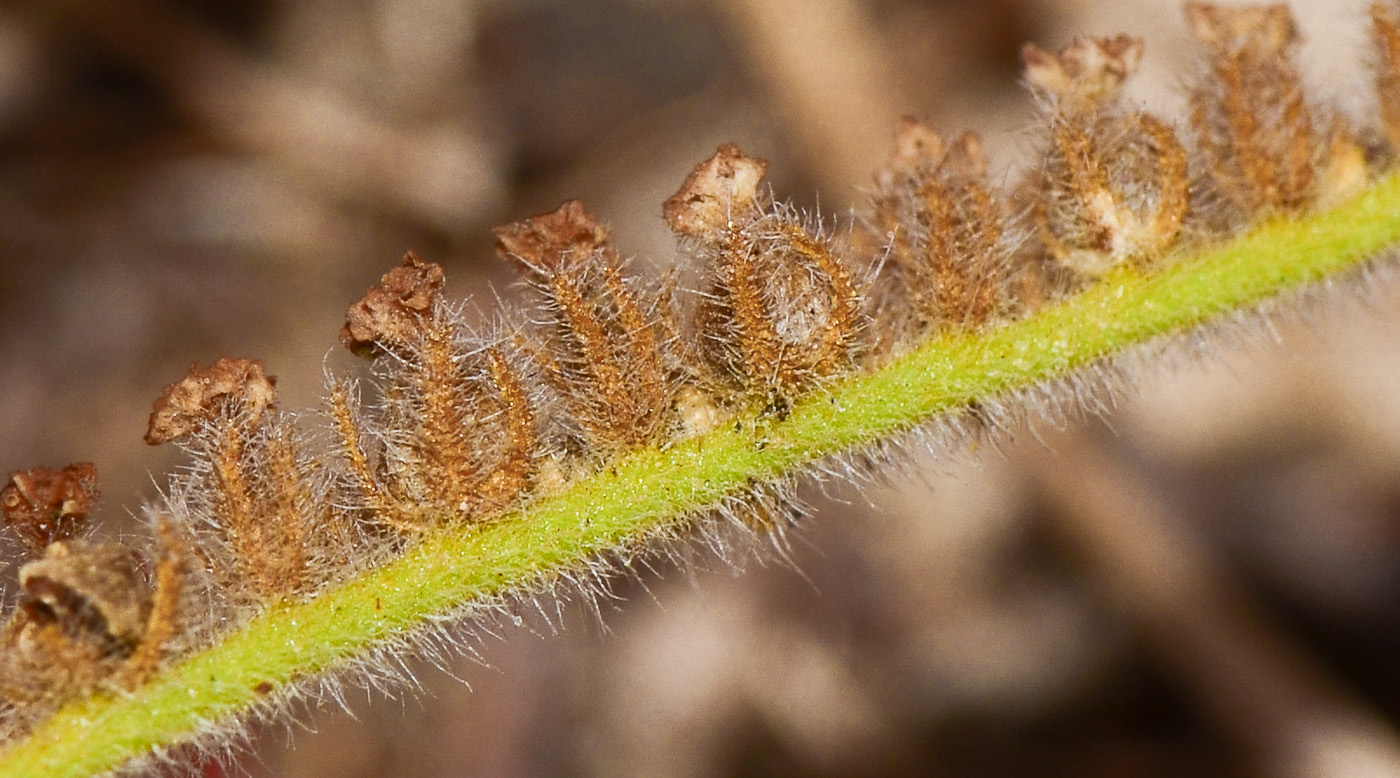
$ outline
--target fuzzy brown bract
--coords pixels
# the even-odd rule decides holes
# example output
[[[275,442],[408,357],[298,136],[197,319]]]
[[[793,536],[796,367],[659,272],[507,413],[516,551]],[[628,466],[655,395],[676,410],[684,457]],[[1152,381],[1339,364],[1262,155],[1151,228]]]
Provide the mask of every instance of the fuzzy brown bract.
[[[1235,221],[1255,217],[1264,212],[1295,209],[1308,205],[1316,195],[1318,145],[1313,110],[1306,99],[1294,60],[1298,36],[1292,16],[1286,5],[1252,6],[1233,8],[1194,2],[1185,5],[1191,30],[1206,48],[1206,72],[1192,89],[1190,119],[1211,186],[1232,209]]]
[[[744,155],[736,146],[726,145],[694,169],[676,193],[666,201],[664,212],[673,231],[692,246],[710,278],[697,320],[701,350],[707,359],[712,381],[740,388],[747,401],[780,411],[797,395],[853,367],[862,348],[866,317],[863,285],[840,257],[837,245],[818,229],[809,229],[792,209],[770,206],[759,188],[767,163]]]
[[[353,519],[402,531],[419,532],[447,524],[481,520],[514,505],[533,473],[539,442],[536,401],[521,376],[532,372],[528,357],[518,356],[500,340],[468,346],[462,326],[438,297],[442,276],[441,268],[410,253],[403,266],[388,274],[347,312],[347,333],[372,310],[377,329],[363,332],[370,340],[342,339],[351,350],[374,359],[385,371],[385,404],[377,421],[395,432],[370,449],[365,420],[343,383],[332,390],[331,414],[342,456],[348,463],[356,501],[348,506]],[[363,343],[374,343],[378,348],[362,349]]]
[[[323,543],[345,538],[344,513],[323,501],[324,474],[311,460],[291,417],[276,410],[275,378],[266,374],[260,361],[224,358],[205,369],[194,365],[184,380],[168,386],[155,405],[146,441],[153,444],[192,436],[187,444],[197,460],[181,488],[213,531],[214,548],[209,551],[215,572],[235,601],[244,593],[261,601],[305,595],[324,584],[326,568],[316,569],[315,557],[330,555]]]
[[[988,161],[977,134],[968,132],[948,143],[931,128],[907,117],[896,132],[894,152],[886,168],[877,174],[868,229],[877,233],[871,243],[887,245],[882,271],[873,288],[875,328],[886,342],[878,350],[902,350],[940,329],[969,329],[983,326],[1006,313],[1011,253],[1005,237],[1006,219],[1004,204],[986,179]]]
[[[495,229],[498,253],[517,264],[542,299],[548,347],[539,351],[547,374],[568,404],[571,414],[582,428],[588,444],[605,452],[647,444],[666,431],[679,358],[674,351],[668,312],[657,291],[638,278],[626,275],[622,260],[610,244],[608,231],[576,201],[568,201],[555,211]]]
[[[1392,148],[1400,147],[1400,4],[1392,0],[1372,2],[1370,7],[1373,29],[1376,39],[1376,67],[1375,82],[1380,108],[1380,115],[1383,132]]]

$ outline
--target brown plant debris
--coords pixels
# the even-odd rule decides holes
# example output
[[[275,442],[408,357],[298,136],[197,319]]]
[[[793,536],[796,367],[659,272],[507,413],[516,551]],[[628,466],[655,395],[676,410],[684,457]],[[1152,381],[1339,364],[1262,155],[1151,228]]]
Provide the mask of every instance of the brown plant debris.
[[[1052,96],[1063,110],[1092,110],[1115,97],[1123,83],[1138,69],[1143,53],[1143,40],[1123,34],[1109,37],[1080,37],[1055,54],[1026,43],[1022,50],[1026,81],[1033,91]]]
[[[80,532],[98,497],[96,467],[90,463],[76,463],[57,470],[42,466],[10,473],[8,482],[0,491],[0,514],[5,526],[12,528],[32,554],[37,554],[53,542],[73,538]]]
[[[421,320],[430,314],[439,295],[444,279],[444,273],[440,265],[422,260],[416,253],[408,251],[400,265],[384,274],[378,285],[371,287],[361,299],[350,306],[340,336],[341,343],[360,356],[369,356],[378,348],[399,349],[411,344],[421,328]]]
[[[184,379],[167,387],[155,402],[145,439],[148,444],[155,445],[185,437],[221,414],[236,411],[245,413],[249,424],[254,424],[275,401],[275,376],[266,375],[261,361],[241,358],[221,358],[206,369],[194,364]]]

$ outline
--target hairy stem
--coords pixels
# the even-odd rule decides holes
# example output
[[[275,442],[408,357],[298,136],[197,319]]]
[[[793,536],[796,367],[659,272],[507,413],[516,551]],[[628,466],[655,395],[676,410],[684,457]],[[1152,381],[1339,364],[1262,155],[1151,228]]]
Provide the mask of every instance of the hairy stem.
[[[1342,206],[1317,214],[1274,221],[1222,246],[1163,259],[1159,270],[1118,269],[1081,294],[1014,323],[987,332],[944,336],[874,372],[853,375],[796,402],[783,420],[746,418],[706,435],[629,455],[610,469],[499,521],[431,533],[400,557],[306,603],[273,606],[222,641],[154,675],[145,685],[121,696],[99,696],[70,705],[0,754],[0,778],[83,776],[115,769],[131,758],[193,738],[213,723],[246,714],[275,689],[338,668],[471,603],[542,588],[607,551],[634,548],[650,537],[681,529],[696,512],[751,490],[754,483],[796,476],[815,461],[889,440],[938,416],[1036,387],[1163,336],[1170,336],[1287,294],[1303,285],[1349,273],[1400,241],[1400,175],[1391,175]]]

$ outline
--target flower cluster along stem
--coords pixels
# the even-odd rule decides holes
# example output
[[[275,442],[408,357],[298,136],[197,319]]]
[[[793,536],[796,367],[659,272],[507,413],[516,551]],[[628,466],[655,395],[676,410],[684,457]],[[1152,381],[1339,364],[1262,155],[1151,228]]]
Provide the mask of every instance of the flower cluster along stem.
[[[1390,174],[1340,206],[1313,214],[1277,218],[1223,244],[1186,250],[1158,259],[1151,268],[1118,267],[1083,292],[1018,321],[988,330],[946,334],[874,371],[839,379],[797,401],[784,417],[742,417],[708,434],[632,453],[607,469],[529,507],[479,526],[444,522],[396,559],[305,602],[275,604],[218,643],[160,671],[144,685],[126,694],[106,693],[68,705],[25,738],[0,751],[0,778],[85,776],[110,771],[153,750],[169,749],[247,713],[283,688],[343,667],[471,605],[539,590],[609,552],[623,552],[680,529],[697,513],[753,490],[753,484],[793,478],[825,458],[880,444],[935,420],[938,415],[998,400],[1065,377],[1132,349],[1294,293],[1311,283],[1346,277],[1400,243],[1400,175]]]

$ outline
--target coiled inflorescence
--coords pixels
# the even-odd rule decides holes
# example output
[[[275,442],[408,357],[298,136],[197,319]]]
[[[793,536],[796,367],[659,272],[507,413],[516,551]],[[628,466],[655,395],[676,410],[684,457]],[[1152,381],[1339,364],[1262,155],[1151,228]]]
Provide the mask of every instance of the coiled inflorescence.
[[[1189,232],[1197,240],[1345,197],[1400,153],[1400,5],[1376,2],[1378,122],[1361,127],[1308,101],[1293,61],[1297,32],[1283,5],[1232,9],[1191,2],[1186,13],[1206,56],[1182,128],[1127,103],[1121,89],[1144,55],[1141,41],[1126,36],[1082,38],[1056,53],[1025,47],[1026,81],[1039,107],[1039,158],[1009,193],[992,185],[979,137],[969,133],[950,140],[912,119],[899,126],[890,162],[876,175],[868,206],[846,230],[775,202],[763,184],[767,164],[727,144],[696,168],[664,206],[664,218],[696,267],[697,289],[633,274],[607,231],[579,202],[496,229],[497,250],[522,273],[529,299],[492,332],[472,332],[442,294],[444,270],[411,252],[349,309],[341,341],[374,364],[370,389],[348,380],[332,381],[319,437],[276,404],[275,381],[256,360],[222,359],[167,387],[152,413],[148,443],[179,442],[194,460],[150,513],[152,542],[145,547],[92,539],[84,522],[97,496],[92,465],[15,472],[0,492],[0,516],[25,553],[17,599],[0,634],[0,738],[21,733],[64,702],[101,688],[133,688],[171,662],[276,605],[308,600],[433,532],[472,532],[574,482],[689,436],[780,421],[810,396],[940,338],[986,333],[1130,264],[1150,273]]]

